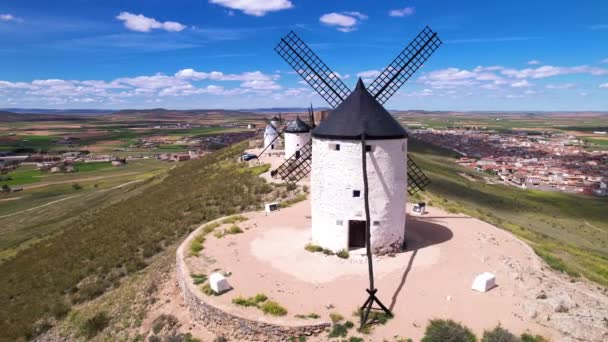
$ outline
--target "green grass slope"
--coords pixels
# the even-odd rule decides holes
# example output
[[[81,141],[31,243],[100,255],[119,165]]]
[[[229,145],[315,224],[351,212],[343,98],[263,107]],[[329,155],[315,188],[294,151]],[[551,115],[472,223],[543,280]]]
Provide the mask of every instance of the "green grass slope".
[[[272,187],[252,172],[233,162],[246,146],[242,143],[215,153],[204,158],[183,164],[169,171],[165,178],[122,201],[117,202],[99,209],[91,209],[82,213],[68,222],[53,235],[21,251],[0,265],[0,341],[11,341],[27,339],[54,318],[60,318],[68,312],[71,305],[89,300],[118,285],[123,277],[146,267],[149,258],[171,245],[199,224],[219,217],[253,209],[262,203],[263,197],[272,191]]]
[[[480,174],[457,165],[454,161],[455,153],[412,139],[409,146],[412,156],[432,182],[425,194],[433,203],[454,212],[461,212],[478,218],[510,231],[530,244],[534,249],[551,267],[574,276],[583,275],[589,279],[608,287],[608,210],[608,200],[604,198],[563,193],[526,190],[499,184],[487,184]],[[458,173],[465,173],[476,182],[463,177]]]

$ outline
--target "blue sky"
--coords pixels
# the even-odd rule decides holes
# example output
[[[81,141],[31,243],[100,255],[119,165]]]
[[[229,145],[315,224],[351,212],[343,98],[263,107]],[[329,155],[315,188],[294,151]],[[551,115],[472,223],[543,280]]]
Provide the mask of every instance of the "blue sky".
[[[459,110],[608,110],[608,3],[604,1],[465,1],[413,0],[409,1],[323,0],[98,0],[4,0],[0,5],[0,107],[83,108],[239,108],[326,105],[273,50],[279,38],[293,28],[351,88],[360,75],[368,84],[426,24],[436,31],[445,43],[386,105],[392,109]]]

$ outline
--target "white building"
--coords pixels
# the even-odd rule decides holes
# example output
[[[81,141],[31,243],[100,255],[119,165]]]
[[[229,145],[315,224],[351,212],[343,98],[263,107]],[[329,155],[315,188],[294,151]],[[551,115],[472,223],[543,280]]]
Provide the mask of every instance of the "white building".
[[[280,126],[280,119],[275,116],[270,119],[270,124],[278,130]]]
[[[264,149],[273,150],[277,147],[278,147],[278,136],[279,134],[276,128],[271,124],[270,124],[266,126],[264,133]]]
[[[363,185],[361,136],[365,133],[366,141],[366,153],[369,195],[371,247],[373,253],[380,254],[400,249],[404,241],[406,210],[407,166],[407,131],[373,97],[359,80],[356,89],[312,133],[313,146],[311,178],[312,243],[334,251],[354,249],[365,247],[365,215]]]
[[[289,123],[286,127],[284,132],[285,146],[285,159],[289,159],[292,155],[297,154],[302,147],[308,143],[311,138],[311,128],[308,124],[301,120],[298,116],[295,120]]]

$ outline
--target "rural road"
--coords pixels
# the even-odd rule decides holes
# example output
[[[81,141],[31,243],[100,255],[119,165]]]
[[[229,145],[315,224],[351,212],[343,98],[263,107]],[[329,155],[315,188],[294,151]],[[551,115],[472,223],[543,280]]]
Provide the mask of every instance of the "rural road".
[[[1,216],[0,215],[0,219],[16,215],[22,213],[37,209],[44,207],[76,197],[83,196],[81,195],[75,195],[73,196],[72,196],[57,200],[38,206],[30,208],[24,210],[9,214]],[[118,189],[131,184],[137,183],[142,181],[144,180],[137,180],[128,182],[122,184],[108,189],[104,189],[97,192],[105,192],[103,191]],[[127,174],[122,174],[125,175]]]

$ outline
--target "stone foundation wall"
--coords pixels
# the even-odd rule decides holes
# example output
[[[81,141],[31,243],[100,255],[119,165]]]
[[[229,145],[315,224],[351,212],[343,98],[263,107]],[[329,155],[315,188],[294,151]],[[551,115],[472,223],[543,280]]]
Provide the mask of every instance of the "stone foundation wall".
[[[194,286],[190,277],[190,272],[184,260],[184,248],[191,242],[191,237],[197,234],[198,230],[195,230],[182,244],[178,249],[176,255],[176,266],[177,278],[187,307],[195,321],[203,325],[212,332],[226,337],[244,341],[286,341],[292,336],[312,336],[323,332],[327,328],[331,326],[330,322],[310,325],[285,326],[239,317],[206,302],[203,294]]]

